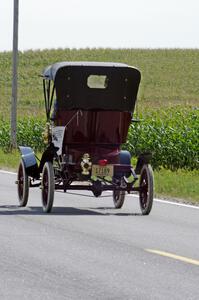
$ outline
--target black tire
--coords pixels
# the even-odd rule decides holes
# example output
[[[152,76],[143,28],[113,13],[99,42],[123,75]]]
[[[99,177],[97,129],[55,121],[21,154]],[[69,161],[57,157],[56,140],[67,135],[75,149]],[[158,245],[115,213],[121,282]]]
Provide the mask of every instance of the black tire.
[[[117,190],[113,191],[113,199],[114,205],[116,209],[120,209],[123,205],[125,198],[125,191],[120,191]]]
[[[25,167],[25,165],[22,159],[21,160],[18,168],[17,179],[17,187],[18,195],[19,205],[20,207],[24,207],[27,205],[29,194],[29,180]]]
[[[140,178],[139,185],[140,189],[139,194],[140,205],[141,211],[143,215],[148,215],[150,212],[152,208],[153,203],[154,185],[154,181],[153,172],[152,168],[150,164],[144,164],[142,167],[140,174]]]
[[[113,190],[113,199],[114,205],[116,209],[120,209],[123,205],[125,198],[125,191],[119,191],[115,190],[114,192]],[[131,165],[131,156],[129,152],[125,150],[122,150],[119,155],[119,162],[120,164]],[[115,178],[121,182],[117,184],[119,184],[120,185],[123,180],[124,175],[125,176],[128,177],[131,175],[127,173],[118,172],[120,173],[115,174]]]
[[[51,212],[53,206],[54,198],[55,183],[54,178],[54,171],[53,166],[51,162],[46,162],[44,165],[42,173],[41,186],[41,193],[43,210],[44,212],[49,213]]]

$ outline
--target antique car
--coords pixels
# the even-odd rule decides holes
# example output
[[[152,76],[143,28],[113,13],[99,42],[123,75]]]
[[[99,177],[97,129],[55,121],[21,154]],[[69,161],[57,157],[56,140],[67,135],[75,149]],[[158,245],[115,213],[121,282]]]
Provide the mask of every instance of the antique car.
[[[31,147],[19,146],[22,155],[18,170],[17,180],[19,205],[26,206],[29,194],[29,188],[40,187],[43,211],[48,213],[52,210],[55,190],[61,190],[65,192],[69,190],[82,190],[91,191],[95,197],[99,197],[103,191],[112,191],[114,208],[118,209],[122,207],[127,193],[138,193],[141,211],[142,215],[149,215],[153,202],[153,173],[150,163],[150,153],[141,153],[137,160],[135,168],[131,165],[131,155],[127,150],[123,150],[127,139],[128,130],[134,120],[133,116],[141,75],[139,69],[120,63],[90,62],[59,62],[47,67],[42,73],[45,106],[47,122],[45,138],[47,142],[46,148],[40,160],[36,156]]]

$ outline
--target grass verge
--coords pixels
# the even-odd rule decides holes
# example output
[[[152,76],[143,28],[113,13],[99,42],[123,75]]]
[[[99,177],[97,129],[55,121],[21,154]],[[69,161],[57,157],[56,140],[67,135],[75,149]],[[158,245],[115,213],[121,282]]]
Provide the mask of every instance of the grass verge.
[[[14,151],[11,153],[6,153],[0,149],[0,169],[2,169],[8,171],[12,171],[16,172],[19,164],[20,159],[20,155],[19,151]]]
[[[181,201],[195,204],[199,204],[199,184],[198,186],[199,178],[199,171],[195,170],[196,171],[191,171],[179,170],[175,172],[173,172],[169,170],[162,169],[162,170],[154,172],[155,182],[155,190],[156,196],[163,198],[170,198],[178,200],[183,200]]]
[[[191,203],[199,205],[199,184],[198,186],[199,178],[199,171],[188,171],[180,170],[173,172],[169,170],[162,169],[154,172],[155,182],[155,196],[157,197],[170,199],[179,200],[186,203]],[[12,171],[16,171],[20,160],[20,155],[18,151],[13,152],[8,154],[0,150],[0,169],[8,170]]]

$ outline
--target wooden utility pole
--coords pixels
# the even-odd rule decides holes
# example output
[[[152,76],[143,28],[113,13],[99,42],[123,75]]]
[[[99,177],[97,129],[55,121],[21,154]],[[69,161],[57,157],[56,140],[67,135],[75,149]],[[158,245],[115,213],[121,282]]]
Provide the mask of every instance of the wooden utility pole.
[[[17,73],[18,61],[18,7],[19,1],[17,0],[13,0],[14,2],[13,24],[13,49],[12,68],[12,89],[11,108],[11,147],[16,149],[17,145],[17,136],[16,138],[17,130],[17,81],[18,77]]]

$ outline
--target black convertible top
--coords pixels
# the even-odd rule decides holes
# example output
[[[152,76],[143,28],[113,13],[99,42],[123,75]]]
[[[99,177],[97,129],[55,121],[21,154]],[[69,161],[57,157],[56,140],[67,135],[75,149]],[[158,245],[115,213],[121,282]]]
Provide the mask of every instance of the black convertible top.
[[[60,110],[71,110],[75,109],[92,110],[98,109],[105,110],[134,111],[134,108],[141,77],[140,71],[136,68],[127,65],[122,63],[106,62],[58,62],[46,68],[43,72],[43,76],[44,80],[50,80],[54,81],[58,108]],[[98,78],[101,83],[102,84],[98,86],[95,82]],[[94,84],[92,82],[94,79]]]
[[[123,63],[107,62],[99,62],[81,61],[64,61],[62,62],[58,62],[51,65],[45,68],[43,72],[42,76],[47,79],[52,80],[54,81],[59,70],[62,68],[76,67],[86,68],[99,67],[97,68],[106,67],[113,68],[113,67],[117,68],[122,67],[129,67],[128,65]]]

